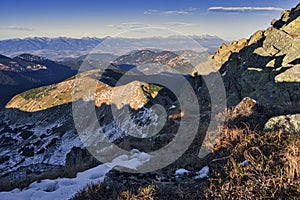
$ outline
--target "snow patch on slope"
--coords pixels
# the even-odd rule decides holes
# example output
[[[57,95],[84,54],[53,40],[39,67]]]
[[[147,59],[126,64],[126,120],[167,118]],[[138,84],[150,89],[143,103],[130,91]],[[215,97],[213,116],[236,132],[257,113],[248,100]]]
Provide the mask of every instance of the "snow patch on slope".
[[[149,161],[151,156],[148,154],[135,149],[131,151],[131,155],[122,155],[116,158],[110,163],[102,164],[98,166],[77,174],[76,178],[60,178],[52,180],[47,179],[39,182],[35,182],[31,184],[26,188],[22,190],[18,189],[13,190],[8,192],[0,192],[0,198],[3,200],[19,199],[30,200],[38,200],[42,198],[44,200],[56,200],[69,199],[73,196],[79,191],[84,188],[89,184],[96,184],[104,180],[105,175],[113,168],[116,166],[123,166],[131,169],[135,169]]]

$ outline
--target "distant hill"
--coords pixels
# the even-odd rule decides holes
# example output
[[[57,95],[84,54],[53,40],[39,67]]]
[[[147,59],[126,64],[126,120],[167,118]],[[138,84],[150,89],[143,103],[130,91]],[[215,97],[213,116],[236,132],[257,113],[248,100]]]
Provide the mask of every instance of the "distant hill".
[[[37,87],[54,83],[59,82],[77,73],[68,67],[43,57],[36,56],[28,54],[22,54],[18,56],[13,58],[0,55],[0,107],[2,107],[15,95],[26,90]]]
[[[196,66],[201,63],[201,67],[204,68],[203,62],[208,61],[209,56],[208,52],[197,52],[189,50],[175,51],[165,51],[149,49],[145,49],[143,50],[135,50],[130,52],[130,53],[119,56],[107,53],[93,53],[74,58],[69,58],[59,62],[61,64],[68,66],[72,69],[77,70],[84,71],[96,69],[103,69],[112,64],[113,65],[118,68],[126,71],[137,68],[139,71],[147,73],[147,72],[151,72],[151,68],[153,73],[168,72],[174,71],[174,69],[181,73],[190,74],[194,72],[199,70],[200,65]]]
[[[127,50],[128,45],[136,46],[143,49],[149,48],[154,44],[163,44],[166,49],[164,50],[188,50],[184,47],[186,38],[179,36],[173,36],[165,38],[158,37],[138,39],[126,38],[89,38],[89,37],[77,39],[73,38],[60,37],[56,38],[39,37],[20,39],[12,39],[4,40],[0,41],[0,54],[12,57],[16,56],[23,53],[28,53],[41,56],[46,57],[53,60],[63,60],[70,57],[77,57],[88,54],[103,41],[108,39],[112,45],[113,50],[111,49],[105,49],[108,51],[99,53],[110,53],[115,54],[115,49],[119,50],[118,55],[122,55],[129,52]],[[191,39],[199,43],[199,47],[200,51],[205,51],[212,52],[223,43],[226,42],[219,37],[213,36],[205,35],[203,36],[191,36]],[[181,47],[182,45],[182,49],[173,49],[176,48]],[[111,50],[114,52],[109,52]]]
[[[68,58],[63,60],[59,62],[61,64],[69,67],[74,70],[79,70],[79,69],[83,63],[84,61],[85,63],[85,65],[89,65],[89,68],[92,69],[97,69],[102,68],[107,66],[119,56],[107,53],[90,53],[92,54],[88,54],[73,58]]]

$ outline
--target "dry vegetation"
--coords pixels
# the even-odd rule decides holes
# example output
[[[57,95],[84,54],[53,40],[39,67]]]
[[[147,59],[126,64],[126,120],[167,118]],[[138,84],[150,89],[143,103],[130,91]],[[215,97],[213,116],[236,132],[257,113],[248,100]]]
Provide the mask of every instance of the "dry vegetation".
[[[292,134],[279,130],[275,132],[266,132],[252,131],[249,129],[240,129],[234,128],[232,129],[224,129],[221,139],[216,146],[215,152],[230,152],[230,155],[223,168],[218,167],[214,169],[209,179],[210,185],[206,192],[207,198],[222,199],[263,199],[267,198],[274,199],[299,199],[300,195],[300,134]],[[249,161],[245,167],[240,164],[245,160]]]
[[[120,188],[111,188],[107,189],[106,183],[97,185],[91,185],[76,195],[75,199],[162,199],[192,199],[299,199],[300,195],[300,134],[292,134],[281,130],[274,132],[270,132],[254,131],[249,128],[230,128],[226,127],[223,131],[220,139],[217,143],[212,154],[207,162],[210,168],[210,173],[209,178],[201,180],[191,180],[184,183],[175,183],[170,187],[155,183],[143,185],[138,187],[135,183],[125,184]],[[248,164],[244,165],[241,163],[247,159]],[[106,189],[101,186],[105,185]],[[178,191],[181,190],[181,195]]]

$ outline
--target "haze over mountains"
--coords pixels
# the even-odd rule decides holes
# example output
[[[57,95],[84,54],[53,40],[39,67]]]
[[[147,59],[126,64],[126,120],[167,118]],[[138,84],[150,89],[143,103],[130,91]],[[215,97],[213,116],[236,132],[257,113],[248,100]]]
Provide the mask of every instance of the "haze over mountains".
[[[165,49],[161,50],[194,50],[186,48],[185,49],[186,37],[178,36],[173,36],[165,38],[161,37],[145,38],[138,39],[130,38],[113,38],[109,37],[105,38],[88,38],[88,37],[79,39],[62,37],[56,38],[48,38],[44,37],[40,38],[39,37],[20,39],[12,39],[4,40],[0,41],[0,53],[6,56],[13,57],[25,53],[41,56],[48,58],[52,60],[62,60],[66,58],[73,57],[77,57],[88,54],[103,41],[109,40],[109,43],[113,45],[112,50],[114,52],[99,52],[102,53],[109,53],[121,55],[127,53],[128,53],[126,48],[123,48],[129,45],[138,47],[136,49],[142,48],[146,46],[150,46],[154,44],[164,44]],[[189,37],[199,44],[199,48],[198,51],[204,51],[213,52],[221,44],[225,41],[218,37],[215,36],[206,35],[202,36],[191,36]],[[180,43],[182,43],[182,49],[176,49]],[[116,49],[119,49],[119,52],[116,52]],[[110,49],[105,49],[108,51]]]

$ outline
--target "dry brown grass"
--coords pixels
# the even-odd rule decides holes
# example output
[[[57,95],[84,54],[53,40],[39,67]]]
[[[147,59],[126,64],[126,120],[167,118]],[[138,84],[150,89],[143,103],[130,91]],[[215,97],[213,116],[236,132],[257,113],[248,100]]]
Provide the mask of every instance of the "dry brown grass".
[[[137,193],[134,192],[130,190],[123,191],[118,198],[118,200],[154,200],[155,198],[155,186],[153,184],[143,187],[139,187]]]
[[[286,147],[286,151],[284,161],[285,159],[285,167],[287,175],[290,179],[300,178],[300,141],[298,140],[294,142],[293,142]]]
[[[75,195],[76,196],[72,199],[105,199],[130,200],[155,200],[156,190],[157,189],[155,185],[151,184],[145,186],[141,186],[137,187],[133,184],[132,187],[123,188],[125,187],[120,188],[117,186],[113,186],[113,188],[110,188],[110,186],[103,184],[99,183],[101,184],[91,185],[87,186],[86,188],[79,193]]]
[[[223,169],[214,169],[209,180],[210,184],[206,194],[206,198],[211,199],[299,199],[300,195],[300,150],[300,134],[291,134],[283,131],[271,132],[265,132],[253,131],[249,129],[225,128],[220,139],[215,147],[215,152],[225,151],[230,152],[230,156]],[[249,160],[249,164],[243,167],[240,163],[245,160]]]

